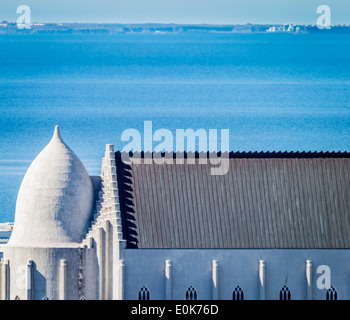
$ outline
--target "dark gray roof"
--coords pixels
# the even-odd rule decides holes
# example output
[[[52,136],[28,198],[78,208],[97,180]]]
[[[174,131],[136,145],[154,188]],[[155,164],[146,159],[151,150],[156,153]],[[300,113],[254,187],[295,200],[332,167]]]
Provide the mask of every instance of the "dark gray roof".
[[[231,153],[229,161],[230,167],[227,175],[217,176],[210,175],[211,164],[199,164],[196,158],[196,164],[185,164],[161,165],[144,163],[127,165],[121,161],[120,153],[116,153],[120,198],[124,232],[128,248],[350,248],[350,158],[348,153]]]

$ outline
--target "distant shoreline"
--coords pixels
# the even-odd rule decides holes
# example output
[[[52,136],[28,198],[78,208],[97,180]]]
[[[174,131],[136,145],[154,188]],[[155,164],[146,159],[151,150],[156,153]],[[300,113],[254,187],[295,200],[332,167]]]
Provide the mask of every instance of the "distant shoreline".
[[[0,24],[0,34],[62,34],[100,34],[141,33],[152,34],[177,33],[322,33],[350,33],[350,26],[344,25],[340,25],[332,26],[331,29],[320,29],[315,25],[299,25],[291,23],[283,24],[255,24],[233,25],[192,24],[166,24],[152,23],[138,24],[96,23],[33,23],[28,26],[28,29],[18,29],[15,22],[2,21]]]

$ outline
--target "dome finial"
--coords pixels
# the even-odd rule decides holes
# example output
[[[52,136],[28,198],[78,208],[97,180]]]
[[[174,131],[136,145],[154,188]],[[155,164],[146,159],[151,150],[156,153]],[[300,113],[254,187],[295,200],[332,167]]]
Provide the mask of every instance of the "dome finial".
[[[56,139],[54,138],[58,139],[57,138],[62,141],[62,138],[60,133],[60,129],[58,125],[56,125],[54,131],[54,133],[52,139]]]

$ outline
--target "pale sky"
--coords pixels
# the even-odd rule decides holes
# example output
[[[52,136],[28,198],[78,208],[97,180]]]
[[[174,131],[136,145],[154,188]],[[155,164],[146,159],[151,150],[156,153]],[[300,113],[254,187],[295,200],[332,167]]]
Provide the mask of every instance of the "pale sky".
[[[0,20],[16,21],[18,16],[16,10],[19,5],[27,5],[31,8],[32,22],[88,22],[95,23],[99,22],[112,23],[194,23],[223,24],[268,23],[284,23],[315,24],[319,15],[316,12],[318,5],[328,5],[331,9],[331,24],[350,24],[350,0],[228,0],[0,0]]]

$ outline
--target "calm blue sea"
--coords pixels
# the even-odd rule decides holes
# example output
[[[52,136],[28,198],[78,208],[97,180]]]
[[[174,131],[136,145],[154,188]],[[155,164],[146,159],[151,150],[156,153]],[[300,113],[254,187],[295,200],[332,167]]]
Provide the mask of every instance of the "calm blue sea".
[[[350,35],[320,34],[133,34],[107,35],[0,35],[0,222],[13,221],[17,193],[22,179],[30,163],[50,140],[56,124],[60,125],[63,138],[81,159],[91,175],[99,175],[105,144],[112,143],[120,150],[125,144],[120,139],[122,131],[128,128],[143,130],[144,120],[152,120],[154,129],[166,128],[175,133],[175,129],[230,129],[230,150],[262,151],[350,151]]]

